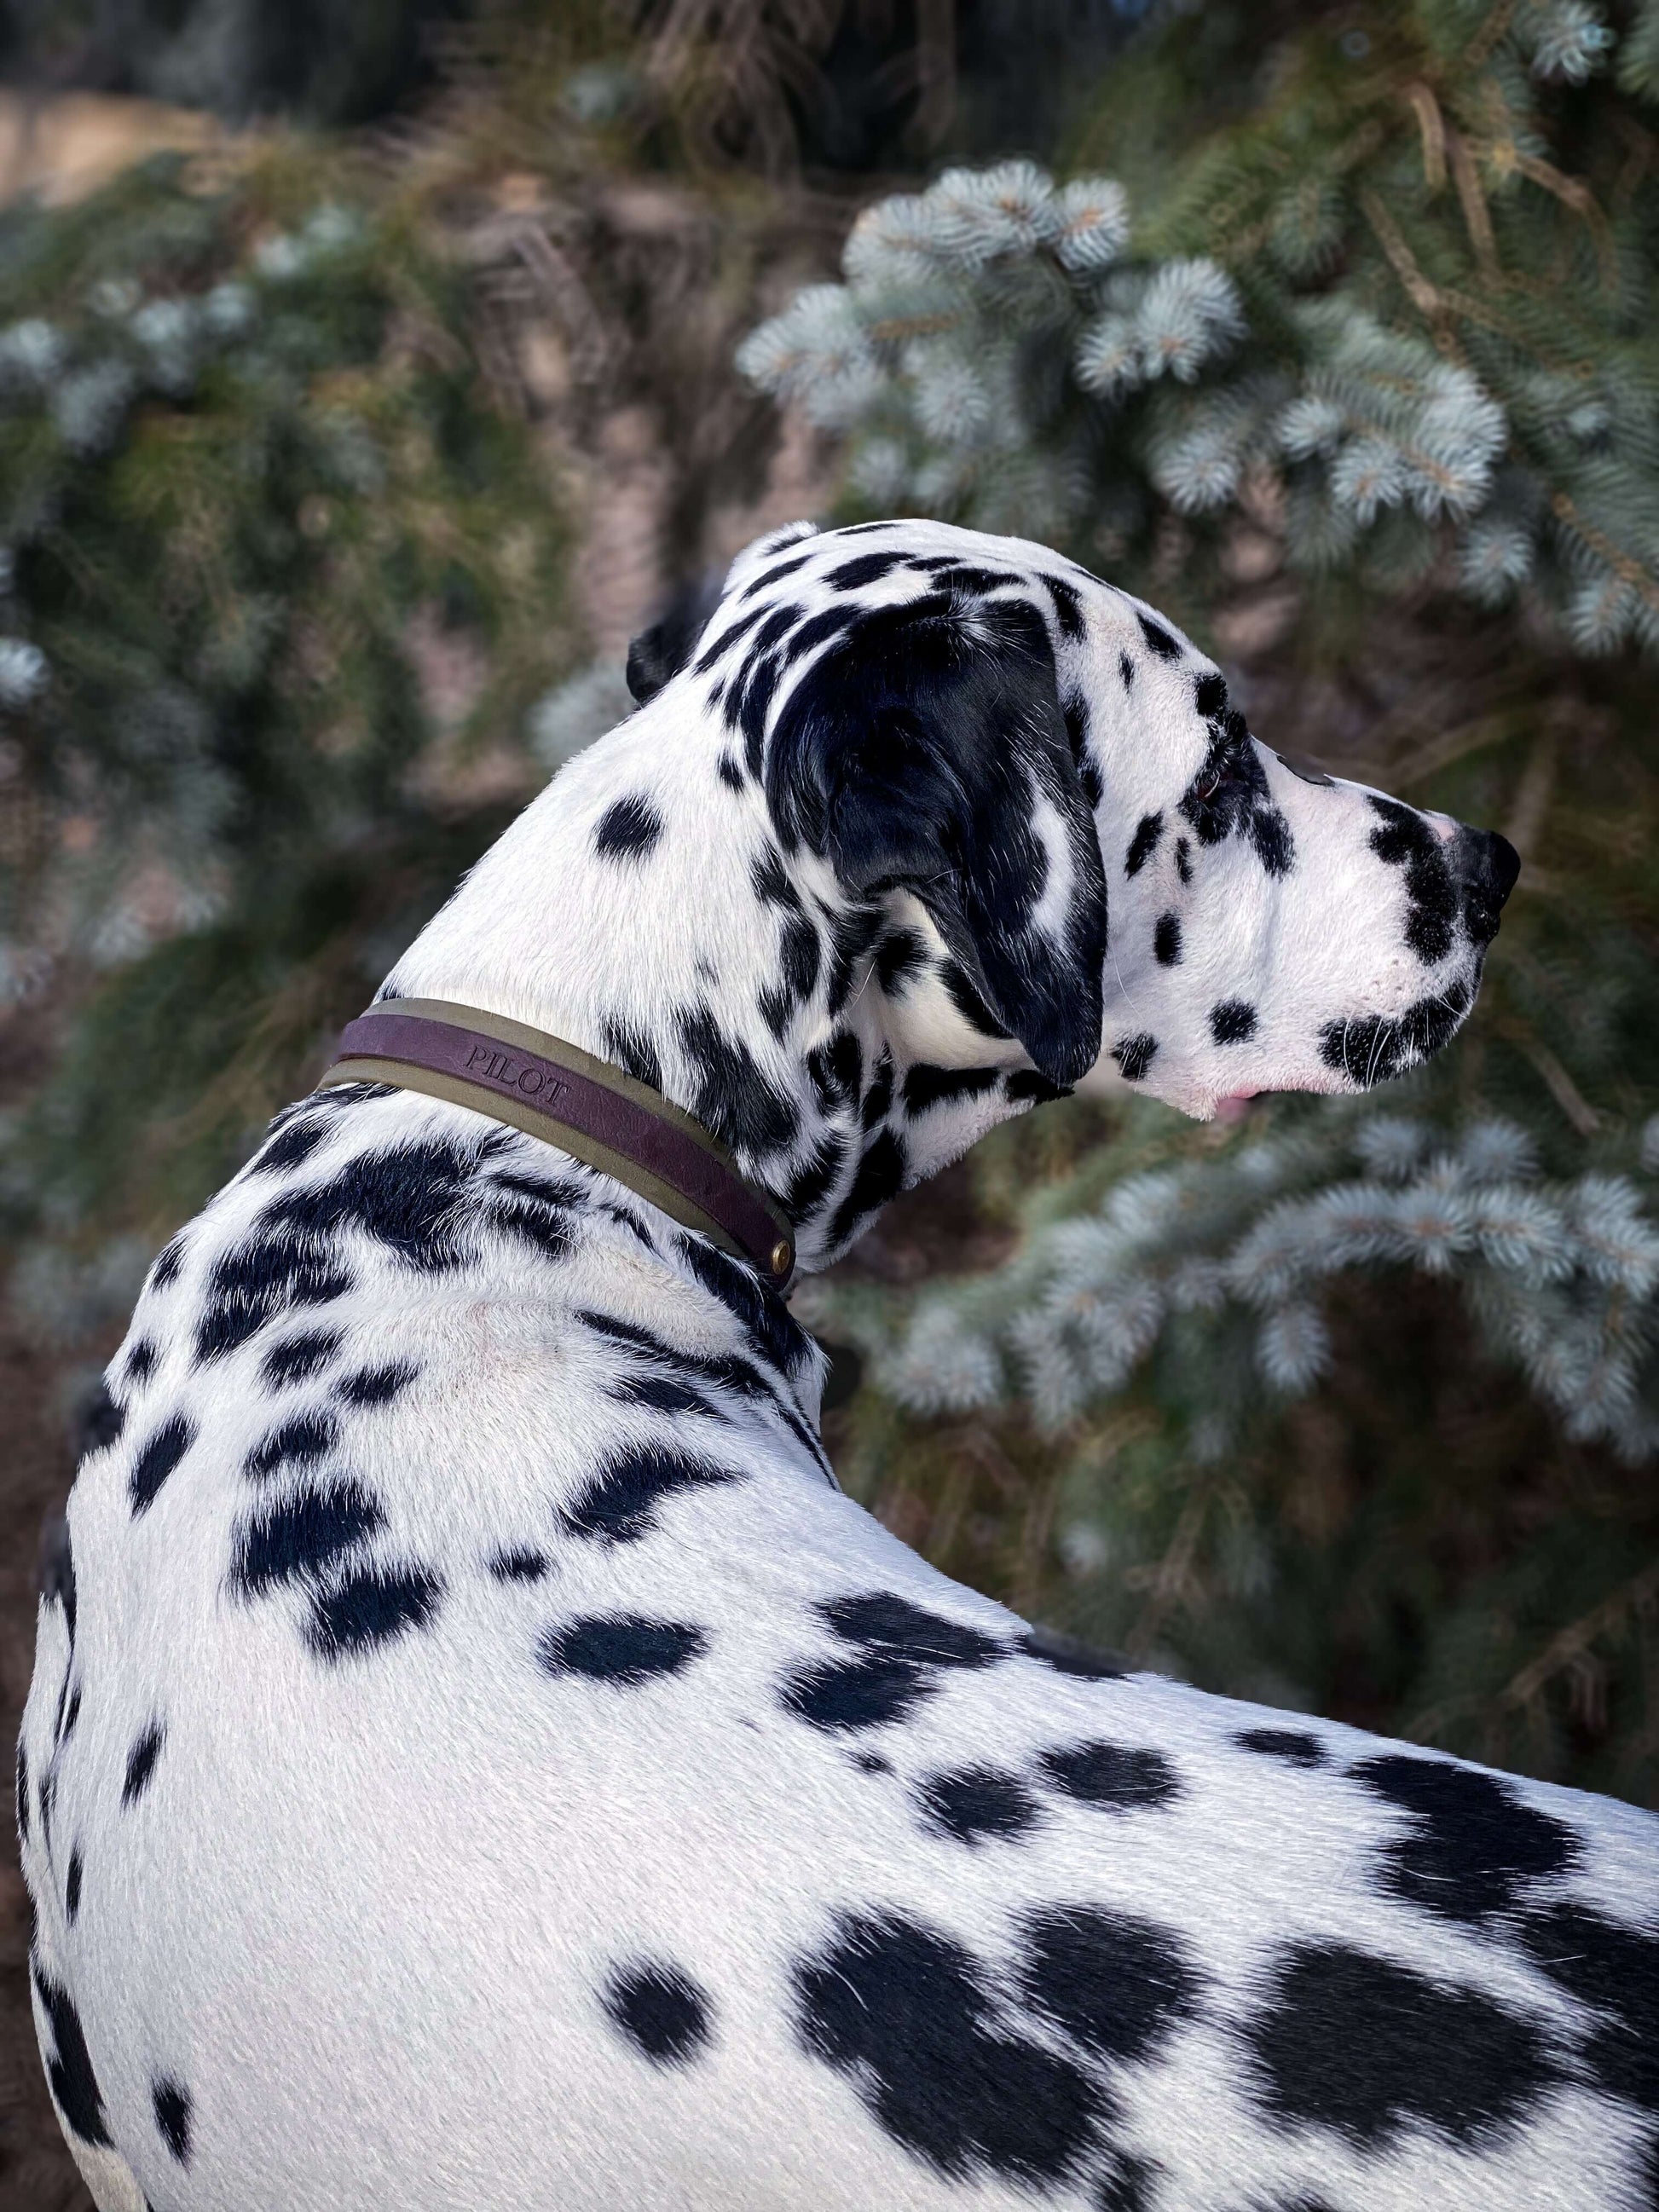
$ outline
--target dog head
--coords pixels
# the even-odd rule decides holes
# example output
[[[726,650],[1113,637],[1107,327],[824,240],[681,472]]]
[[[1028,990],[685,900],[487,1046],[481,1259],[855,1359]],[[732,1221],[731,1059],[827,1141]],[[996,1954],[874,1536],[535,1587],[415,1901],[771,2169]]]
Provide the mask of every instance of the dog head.
[[[1038,545],[920,520],[819,533],[802,524],[757,541],[734,562],[720,605],[683,664],[729,735],[727,761],[761,787],[786,863],[806,866],[843,912],[867,915],[884,1037],[900,1066],[1035,1068],[1026,1097],[1094,1077],[1123,1080],[1200,1119],[1228,1101],[1268,1091],[1356,1091],[1406,1071],[1447,1042],[1466,1016],[1519,861],[1502,838],[1290,763],[1250,734],[1217,668],[1152,610]],[[648,640],[633,658],[651,696],[665,657]]]

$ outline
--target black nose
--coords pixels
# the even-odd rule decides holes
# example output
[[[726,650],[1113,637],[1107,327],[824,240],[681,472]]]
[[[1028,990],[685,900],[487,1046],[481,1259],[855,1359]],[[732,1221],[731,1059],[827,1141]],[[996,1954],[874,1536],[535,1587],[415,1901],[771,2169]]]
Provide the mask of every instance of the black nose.
[[[1521,865],[1519,854],[1505,838],[1495,832],[1464,828],[1460,831],[1455,848],[1456,870],[1462,884],[1464,921],[1473,942],[1486,945],[1498,933],[1499,914],[1517,878]]]

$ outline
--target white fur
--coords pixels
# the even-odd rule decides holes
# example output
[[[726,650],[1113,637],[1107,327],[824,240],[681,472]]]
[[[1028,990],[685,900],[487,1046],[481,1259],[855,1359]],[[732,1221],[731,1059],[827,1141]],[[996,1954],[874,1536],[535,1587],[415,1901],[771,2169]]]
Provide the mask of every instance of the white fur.
[[[471,1218],[464,1265],[421,1273],[359,1228],[337,1240],[353,1287],[328,1304],[293,1308],[216,1360],[192,1349],[214,1269],[283,1194],[321,1189],[351,1161],[434,1139],[476,1147],[495,1127],[462,1109],[402,1093],[350,1106],[304,1162],[272,1176],[253,1163],[187,1229],[178,1279],[147,1290],[110,1372],[125,1431],[84,1462],[69,1507],[78,1619],[46,1602],[22,1737],[33,1795],[23,1864],[39,1913],[38,1967],[73,1997],[112,2144],[76,2152],[103,2212],[999,2212],[1105,2204],[1103,2162],[1042,2191],[983,2162],[941,2172],[878,2124],[866,2081],[815,2057],[801,2036],[795,1975],[845,1912],[904,1914],[1012,1976],[1025,1908],[1069,1903],[1139,1915],[1176,1934],[1207,1979],[1201,2005],[1144,2063],[1082,2063],[1113,2110],[1113,2151],[1151,2162],[1159,2212],[1291,2206],[1605,2212],[1633,2202],[1643,2118],[1570,2072],[1519,2125],[1468,2144],[1412,2122],[1376,2146],[1266,2112],[1241,2039],[1273,1960],[1298,1940],[1347,1944],[1500,2002],[1565,2039],[1595,2023],[1498,1925],[1461,1925],[1384,1893],[1376,1869],[1405,1818],[1349,1776],[1375,1740],[1310,1722],[1326,1765],[1310,1772],[1237,1747],[1239,1731],[1288,1721],[1162,1680],[1074,1680],[1016,1650],[1023,1623],[934,1571],[842,1494],[770,1404],[716,1392],[725,1422],[619,1401],[623,1355],[576,1316],[597,1310],[691,1353],[767,1363],[660,1214],[526,1137],[507,1137],[474,1177],[559,1176],[582,1190],[562,1260]],[[813,1000],[780,1039],[754,1016],[776,945],[749,872],[767,826],[760,794],[719,787],[713,763],[731,741],[690,673],[564,771],[484,859],[398,967],[397,987],[534,1024],[597,1053],[619,1013],[658,1041],[669,1094],[690,1103],[696,1073],[674,1048],[675,1009],[702,998],[811,1119],[802,1057],[838,1025],[908,1066],[1021,1065],[955,1014],[930,968],[890,997],[864,979],[835,1020]],[[1176,969],[1146,953],[1171,851],[1127,881],[1121,852],[1141,813],[1171,806],[1204,751],[1171,667],[1142,652],[1132,706],[1115,675],[1133,603],[1083,584],[1092,625],[1062,672],[1090,685],[1113,912],[1106,1039],[1157,1027],[1153,1091],[1197,1114],[1239,1085],[1329,1080],[1303,1044],[1328,1012],[1403,1005],[1425,988],[1400,955],[1394,884],[1365,853],[1365,794],[1303,786],[1269,757],[1269,782],[1297,836],[1297,869],[1273,884],[1244,850],[1206,854]],[[442,1579],[432,1620],[364,1653],[321,1661],[302,1633],[324,1573],[249,1599],[232,1582],[239,1528],[308,1478],[243,1471],[275,1424],[339,1401],[338,1375],[397,1359],[420,1371],[389,1405],[348,1413],[328,1468],[374,1493],[385,1525],[353,1558],[420,1563]],[[780,1694],[799,1670],[853,1657],[818,1607],[884,1591],[1004,1642],[999,1663],[945,1673],[907,1717],[843,1736],[805,1723]],[[1628,1808],[1519,1782],[1513,1796],[1577,1837],[1579,1862],[1549,1889],[1633,1928],[1659,1915],[1656,1824]],[[637,1540],[605,1543],[561,1522],[606,1455],[631,1441],[715,1455],[732,1480],[663,1498]],[[546,1671],[538,1639],[572,1617],[621,1612],[696,1626],[707,1649],[683,1670],[632,1687]],[[619,1960],[668,1960],[708,1995],[711,2039],[693,2060],[656,2064],[617,2031],[599,1995]],[[916,1793],[939,1771],[983,1763],[1025,1779],[1042,1810],[1029,1835],[970,1844],[927,1829]],[[1111,1811],[1037,1785],[1041,1752],[1099,1739],[1166,1759],[1181,1783],[1174,1802]],[[999,1094],[910,1119],[910,1172],[924,1174],[1011,1109]],[[639,867],[596,859],[593,827],[619,793],[647,788],[666,828]],[[196,1425],[191,1448],[141,1516],[128,1492],[136,1454],[175,1412]],[[273,1342],[325,1326],[345,1342],[316,1379],[272,1389],[260,1370]],[[1261,1003],[1262,1042],[1217,1050],[1202,1016],[1223,995]],[[189,2087],[189,2162],[167,2149],[152,2109],[158,2075]],[[1002,2030],[1052,2052],[1070,2047],[1006,1985]],[[130,1747],[153,1720],[166,1735],[148,1787],[122,1804]],[[804,1422],[817,1422],[817,1365],[767,1375]],[[542,1580],[500,1580],[490,1559],[529,1546],[548,1556]],[[802,855],[791,866],[804,900],[840,901],[827,867]],[[1018,541],[975,541],[975,557],[1061,567]],[[917,901],[896,893],[888,918],[940,945]],[[777,537],[739,556],[733,592],[778,555]],[[916,544],[957,550],[963,534],[907,524]],[[71,1925],[64,1869],[78,1850],[85,1876]],[[143,1382],[125,1364],[141,1340],[160,1356]],[[67,1736],[57,1715],[71,1681],[83,1706]],[[880,539],[825,540],[822,566]],[[37,1794],[52,1778],[50,1845]]]

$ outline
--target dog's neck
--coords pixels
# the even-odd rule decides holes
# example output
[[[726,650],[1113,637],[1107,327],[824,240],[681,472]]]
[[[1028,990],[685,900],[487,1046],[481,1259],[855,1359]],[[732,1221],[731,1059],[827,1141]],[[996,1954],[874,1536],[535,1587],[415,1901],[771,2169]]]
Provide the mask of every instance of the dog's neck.
[[[801,1266],[826,1265],[899,1189],[938,1170],[995,1123],[1049,1092],[1015,1042],[999,1033],[916,901],[896,895],[874,907],[849,899],[828,867],[805,852],[784,855],[757,784],[739,771],[737,747],[690,684],[679,682],[570,764],[485,855],[398,963],[382,994],[452,1000],[531,1025],[624,1068],[692,1114],[732,1149],[744,1174],[768,1190],[796,1223]]]

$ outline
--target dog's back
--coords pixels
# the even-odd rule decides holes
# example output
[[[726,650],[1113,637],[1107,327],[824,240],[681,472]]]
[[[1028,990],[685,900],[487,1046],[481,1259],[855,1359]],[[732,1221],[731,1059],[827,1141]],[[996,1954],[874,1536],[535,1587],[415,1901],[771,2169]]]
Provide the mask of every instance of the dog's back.
[[[286,1168],[254,1167],[194,1226],[142,1304],[116,1371],[120,1426],[82,1474],[24,1730],[19,1800],[40,1923],[35,1989],[59,2112],[103,2203],[172,2208],[737,2208],[1067,2204],[1522,2204],[1546,2172],[1561,2207],[1632,2204],[1645,2123],[1632,2092],[1656,1947],[1627,1917],[1654,1879],[1650,1825],[1637,1814],[1139,1677],[1087,1680],[1029,1649],[1024,1623],[938,1577],[836,1490],[781,1413],[811,1404],[810,1362],[777,1324],[757,1332],[685,1267],[672,1299],[637,1233],[598,1210],[600,1178],[538,1175],[537,1146],[423,1101],[349,1097],[288,1127],[324,1133]],[[351,1277],[324,1305],[301,1268],[270,1269],[251,1304],[226,1297],[257,1218],[354,1176],[372,1199],[319,1261]]]

